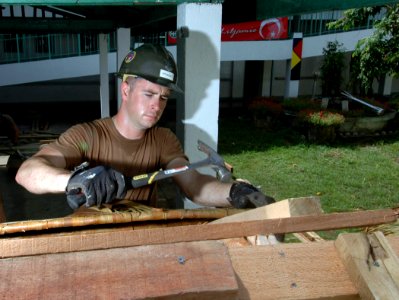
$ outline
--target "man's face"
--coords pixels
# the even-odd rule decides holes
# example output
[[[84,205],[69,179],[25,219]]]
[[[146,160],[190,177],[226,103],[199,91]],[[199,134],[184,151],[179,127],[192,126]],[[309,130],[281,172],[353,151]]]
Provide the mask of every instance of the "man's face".
[[[171,92],[169,88],[156,84],[142,78],[138,78],[132,83],[124,85],[128,90],[126,94],[126,106],[130,122],[140,129],[148,129],[155,125],[159,120],[166,106],[168,98]]]

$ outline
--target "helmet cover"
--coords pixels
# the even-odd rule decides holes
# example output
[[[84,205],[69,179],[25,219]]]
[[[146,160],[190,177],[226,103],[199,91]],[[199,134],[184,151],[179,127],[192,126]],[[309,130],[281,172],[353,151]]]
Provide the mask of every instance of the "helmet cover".
[[[162,45],[145,44],[128,53],[121,64],[120,69],[118,73],[119,77],[124,78],[124,76],[131,76],[140,77],[157,84],[168,87],[174,91],[183,92],[176,84],[177,80],[177,67],[174,59],[171,53]]]

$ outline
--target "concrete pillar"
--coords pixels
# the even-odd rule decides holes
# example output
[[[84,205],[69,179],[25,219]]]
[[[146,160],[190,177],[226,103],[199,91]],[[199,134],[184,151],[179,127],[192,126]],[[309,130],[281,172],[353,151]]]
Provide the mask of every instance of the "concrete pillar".
[[[233,61],[233,65],[232,84],[232,98],[243,98],[244,92],[244,86],[245,66],[245,61]]]
[[[102,118],[110,116],[109,97],[109,82],[108,59],[108,35],[101,33],[99,36],[99,48],[100,52],[99,56],[100,76],[100,98],[101,116]]]
[[[391,76],[387,74],[384,81],[383,95],[386,96],[387,96],[391,95],[392,89],[392,80],[393,80],[392,76]]]
[[[263,76],[261,96],[268,97],[272,96],[272,91],[273,71],[273,61],[264,61],[263,68]]]
[[[117,71],[119,71],[119,68],[123,60],[130,49],[130,44],[131,40],[130,33],[130,28],[118,28],[117,31],[117,53],[116,57],[117,63]],[[120,107],[121,101],[121,96],[119,87],[121,83],[121,79],[118,78],[116,83],[117,85],[116,87],[118,103],[118,108]]]
[[[222,12],[222,3],[183,3],[178,5],[177,12],[177,47],[178,83],[184,91],[184,95],[178,95],[176,115],[176,133],[182,143],[185,152],[191,162],[195,162],[204,159],[206,155],[197,149],[199,139],[217,151],[218,133],[219,99],[220,77],[221,20]],[[183,197],[183,203],[178,198],[176,207],[195,208],[200,207],[187,199]],[[216,175],[210,166],[197,171],[205,174]]]
[[[177,101],[177,134],[183,145],[185,152],[193,162],[204,158],[204,154],[197,150],[197,139],[201,140],[216,150],[217,146],[218,136],[219,98],[220,74],[221,23],[222,9],[221,3],[183,3],[178,5],[177,18],[178,39],[177,50],[179,76],[178,83],[186,92]],[[180,29],[188,27],[188,32]]]

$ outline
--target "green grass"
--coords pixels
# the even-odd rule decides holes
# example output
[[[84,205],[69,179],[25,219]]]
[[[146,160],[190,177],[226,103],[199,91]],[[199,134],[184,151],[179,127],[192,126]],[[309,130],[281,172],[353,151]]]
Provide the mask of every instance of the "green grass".
[[[261,188],[264,193],[273,197],[277,200],[308,196],[319,196],[323,210],[327,213],[369,209],[390,208],[398,206],[399,186],[399,135],[385,140],[380,139],[346,140],[348,141],[337,140],[333,145],[320,145],[309,143],[300,132],[282,126],[278,129],[272,131],[263,129],[255,128],[249,120],[241,119],[234,120],[221,120],[219,126],[219,145],[218,150],[225,160],[234,167],[234,177],[248,180],[253,184]]]

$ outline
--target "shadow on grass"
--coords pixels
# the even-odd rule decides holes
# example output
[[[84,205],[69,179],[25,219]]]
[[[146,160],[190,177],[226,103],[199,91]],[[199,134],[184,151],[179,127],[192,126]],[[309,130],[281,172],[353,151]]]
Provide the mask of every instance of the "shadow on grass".
[[[399,137],[397,133],[392,135],[382,136],[372,136],[354,137],[346,138],[338,136],[333,142],[327,143],[313,143],[308,141],[306,137],[306,130],[302,128],[294,126],[289,120],[283,120],[271,128],[261,128],[255,127],[254,122],[249,117],[225,118],[220,119],[219,124],[218,152],[222,154],[237,154],[249,151],[265,151],[273,147],[287,147],[300,144],[309,146],[314,145],[323,145],[332,147],[349,148],[353,148],[361,146],[384,144],[390,144],[398,141]]]
[[[271,129],[261,128],[256,127],[250,118],[239,117],[237,118],[224,118],[219,121],[218,152],[226,154],[236,154],[248,151],[264,151],[275,146],[289,146],[299,144],[306,143],[305,136],[299,131],[288,125],[279,124]]]

